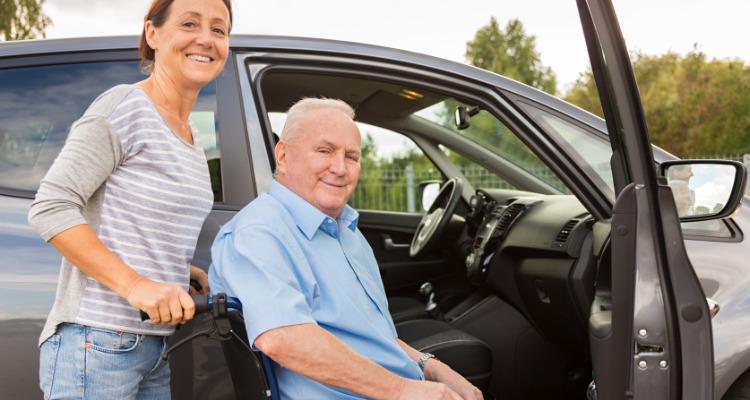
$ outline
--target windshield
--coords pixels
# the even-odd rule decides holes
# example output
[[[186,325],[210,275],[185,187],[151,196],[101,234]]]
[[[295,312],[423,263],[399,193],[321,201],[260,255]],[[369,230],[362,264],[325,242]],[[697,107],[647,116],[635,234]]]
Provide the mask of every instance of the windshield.
[[[498,155],[512,164],[563,193],[569,193],[565,185],[548,166],[543,163],[509,128],[487,111],[475,109],[452,98],[416,113],[420,117],[430,120],[467,138]],[[538,124],[564,151],[572,157],[576,167],[607,197],[614,203],[614,182],[610,162],[612,151],[608,141],[585,129],[539,108],[523,103],[519,103]],[[462,106],[471,113],[469,126],[464,129],[459,129],[454,118],[455,110]],[[501,175],[502,171],[494,171]]]
[[[493,152],[509,163],[550,186],[561,193],[568,193],[566,186],[511,130],[489,112],[477,109],[475,114],[471,118],[470,126],[463,129],[458,129],[454,117],[455,111],[459,106],[469,109],[473,107],[453,99],[448,99],[415,113],[415,115],[447,128]],[[493,187],[516,188],[502,179],[504,176],[503,171],[493,171],[501,178],[497,183],[487,186],[488,181],[472,182],[471,176],[466,177],[475,187]],[[444,151],[461,167],[472,162],[463,156],[443,147]],[[518,186],[517,189],[527,189]]]
[[[610,162],[612,155],[612,150],[610,144],[605,138],[597,136],[592,132],[539,108],[520,102],[519,105],[525,109],[541,128],[545,130],[556,143],[569,155],[573,158],[576,164],[602,192],[613,202],[615,198],[614,181]]]

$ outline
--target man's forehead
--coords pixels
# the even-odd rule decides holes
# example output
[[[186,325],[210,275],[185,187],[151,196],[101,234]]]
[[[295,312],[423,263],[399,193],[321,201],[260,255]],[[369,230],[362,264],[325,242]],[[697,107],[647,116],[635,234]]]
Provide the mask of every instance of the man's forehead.
[[[316,134],[312,133],[305,135],[304,140],[314,146],[324,145],[331,147],[343,147],[347,150],[359,150],[361,146],[361,141],[359,136],[349,135],[345,137],[340,135],[328,135],[324,132],[320,134]]]
[[[352,121],[348,119],[336,122],[324,119],[319,119],[316,121],[309,121],[311,124],[303,128],[299,138],[311,144],[324,144],[337,145],[345,144],[347,147],[352,146],[360,147],[361,141],[361,133],[358,126]]]

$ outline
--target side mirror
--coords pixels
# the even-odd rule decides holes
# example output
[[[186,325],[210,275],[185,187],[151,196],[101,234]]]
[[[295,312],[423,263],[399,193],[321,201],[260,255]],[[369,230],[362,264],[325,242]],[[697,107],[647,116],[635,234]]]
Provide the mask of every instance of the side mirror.
[[[420,182],[418,186],[419,190],[420,201],[422,206],[422,211],[428,211],[431,206],[436,199],[442,185],[442,181],[431,180],[433,181],[426,181]]]
[[[659,167],[659,175],[666,178],[667,183],[672,190],[680,220],[684,222],[726,218],[734,213],[740,205],[740,201],[744,195],[747,178],[747,170],[742,163],[729,160],[679,160],[664,162]]]

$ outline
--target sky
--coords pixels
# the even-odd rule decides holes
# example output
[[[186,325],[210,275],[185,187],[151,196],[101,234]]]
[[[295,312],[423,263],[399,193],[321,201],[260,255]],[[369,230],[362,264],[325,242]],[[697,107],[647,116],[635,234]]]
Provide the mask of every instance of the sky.
[[[233,0],[235,26],[232,33],[315,37],[368,43],[409,50],[463,63],[467,42],[472,40],[477,30],[489,23],[491,17],[495,17],[503,29],[510,19],[517,18],[523,23],[527,34],[535,36],[542,63],[551,68],[558,78],[558,91],[563,95],[588,67],[588,59],[574,0],[479,0],[458,2],[446,0],[381,0],[377,1],[335,0],[306,1],[302,0]],[[629,50],[657,56],[670,51],[685,55],[696,46],[710,58],[750,60],[750,47],[745,42],[750,35],[750,25],[745,21],[750,13],[750,1],[744,0],[613,0]],[[143,17],[151,0],[45,0],[44,12],[53,19],[54,26],[47,29],[47,38],[113,35],[137,35],[141,33]]]

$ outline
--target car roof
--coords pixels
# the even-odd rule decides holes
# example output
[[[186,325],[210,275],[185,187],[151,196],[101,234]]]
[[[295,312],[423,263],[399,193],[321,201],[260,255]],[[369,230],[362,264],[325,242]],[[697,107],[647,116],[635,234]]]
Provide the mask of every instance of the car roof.
[[[379,60],[414,65],[443,72],[447,71],[466,79],[489,83],[502,89],[545,104],[554,108],[562,108],[566,114],[572,114],[577,118],[596,127],[603,127],[598,118],[583,110],[571,108],[569,104],[536,89],[516,81],[473,66],[424,54],[376,45],[328,39],[287,36],[249,35],[240,34],[231,36],[230,47],[236,51],[246,50],[259,51],[296,51],[314,54],[343,54],[366,60]],[[102,36],[94,37],[68,38],[16,41],[0,43],[0,59],[8,57],[21,57],[42,54],[51,54],[71,52],[89,52],[123,50],[136,50],[139,42],[139,36]]]
[[[365,61],[380,61],[415,66],[425,69],[454,75],[458,78],[491,85],[497,87],[506,92],[515,94],[544,105],[549,108],[571,116],[602,132],[606,132],[606,126],[602,119],[554,96],[498,74],[469,65],[424,54],[377,45],[329,39],[303,37],[235,34],[231,36],[230,47],[233,51],[274,52],[299,52],[313,54],[327,54],[355,58]],[[0,43],[0,61],[5,58],[19,58],[44,54],[51,55],[72,52],[134,51],[133,57],[138,57],[137,52],[139,36],[106,36],[15,41]],[[657,150],[656,157],[658,161],[671,157]]]

